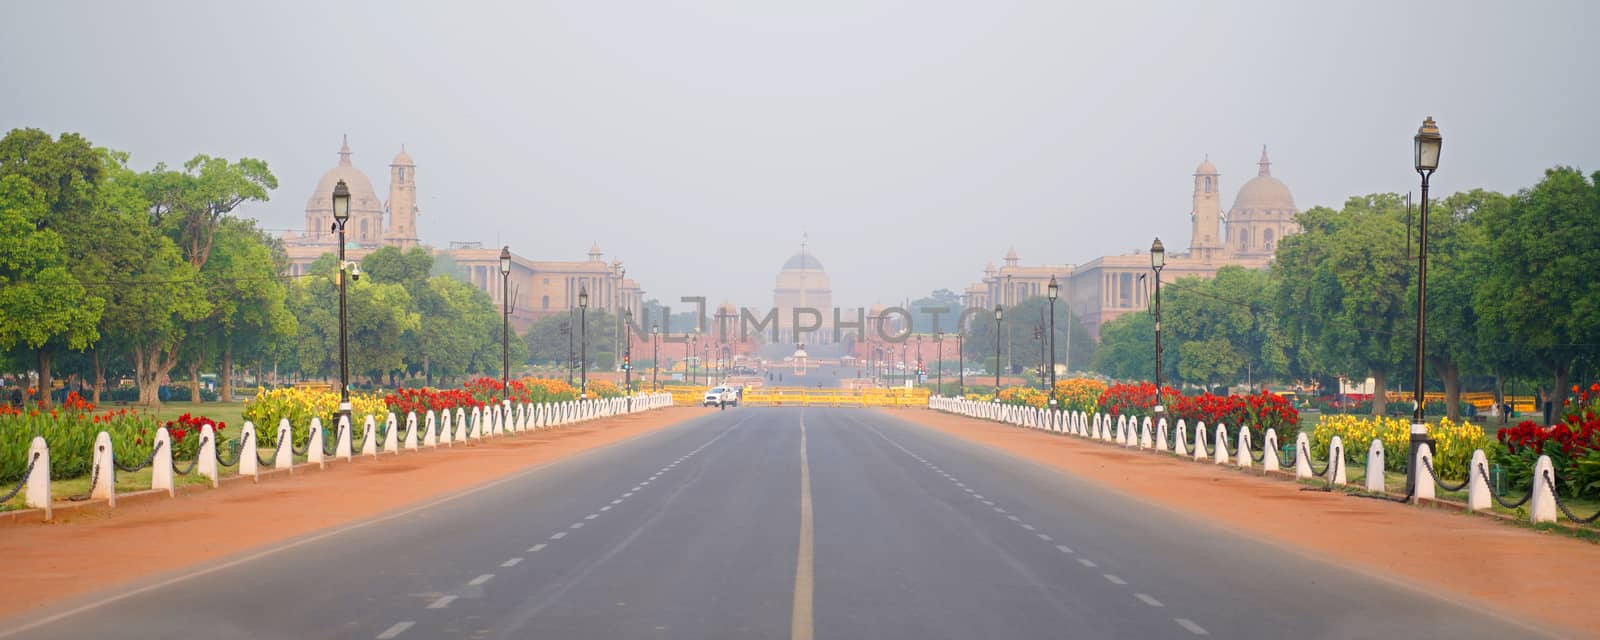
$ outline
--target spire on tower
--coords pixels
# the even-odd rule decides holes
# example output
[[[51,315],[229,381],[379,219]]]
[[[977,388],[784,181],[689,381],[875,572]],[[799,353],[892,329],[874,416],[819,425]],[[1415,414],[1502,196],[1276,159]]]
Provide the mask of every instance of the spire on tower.
[[[1268,157],[1266,145],[1263,145],[1262,152],[1258,165],[1259,168],[1258,173],[1259,176],[1270,176],[1270,165],[1271,163]]]
[[[339,152],[340,158],[339,166],[346,167],[351,166],[351,159],[350,161],[351,152],[348,143],[348,137],[346,133],[342,137],[342,144]]]

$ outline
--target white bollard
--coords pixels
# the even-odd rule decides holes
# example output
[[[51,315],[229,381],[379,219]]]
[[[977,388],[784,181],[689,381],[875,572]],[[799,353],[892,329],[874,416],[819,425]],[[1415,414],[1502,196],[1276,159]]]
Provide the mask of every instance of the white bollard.
[[[1366,470],[1365,489],[1370,492],[1377,493],[1382,493],[1386,492],[1385,453],[1381,439],[1375,439],[1370,443],[1366,461]]]
[[[364,456],[372,457],[376,457],[378,452],[378,446],[376,434],[376,420],[373,415],[369,414],[363,419],[363,443],[360,454]]]
[[[425,415],[424,422],[425,426],[424,429],[423,446],[430,448],[435,448],[438,444],[436,415],[431,409]]]
[[[91,488],[90,498],[107,500],[109,507],[116,507],[114,446],[109,433],[102,431],[97,434],[94,451],[95,455],[94,462],[91,472],[94,483]]]
[[[1250,431],[1248,427],[1240,427],[1238,437],[1236,441],[1236,451],[1235,462],[1237,466],[1247,469],[1252,468],[1253,462]]]
[[[1184,419],[1180,418],[1177,422],[1177,426],[1173,440],[1174,448],[1173,453],[1177,456],[1186,458],[1189,454],[1185,444],[1188,439],[1188,432],[1186,423]]]
[[[462,407],[457,407],[455,411],[455,435],[454,440],[460,442],[465,442],[466,414]]]
[[[452,425],[452,412],[448,409],[441,411],[440,429],[439,434],[441,443],[447,446],[453,446],[453,441],[454,429]]]
[[[1153,422],[1150,417],[1145,417],[1142,422],[1139,437],[1139,447],[1144,450],[1152,447],[1152,436],[1151,431]]]
[[[155,455],[152,464],[152,490],[166,490],[170,496],[174,494],[174,474],[171,436],[165,427],[158,427],[154,441]]]
[[[313,417],[311,421],[307,452],[307,463],[318,465],[319,469],[325,467],[324,437],[322,425],[319,417]]]
[[[1280,467],[1278,445],[1278,438],[1275,429],[1269,428],[1265,430],[1263,438],[1263,466],[1266,471],[1278,471]]]
[[[1204,434],[1206,430],[1204,423],[1197,421],[1194,432],[1193,447],[1193,459],[1196,461],[1203,461],[1209,457],[1205,449]]]
[[[1530,489],[1532,493],[1528,506],[1531,523],[1553,522],[1557,520],[1555,497],[1545,479],[1547,475],[1553,483],[1554,475],[1552,462],[1548,456],[1541,455],[1536,462]]]
[[[473,439],[481,439],[483,436],[483,412],[481,407],[474,407],[471,416],[468,426],[468,436]]]
[[[1469,509],[1476,511],[1490,509],[1492,500],[1491,491],[1486,474],[1487,466],[1486,455],[1483,450],[1479,449],[1473,452],[1468,465],[1468,503]]]
[[[414,411],[408,413],[406,417],[405,429],[406,433],[403,446],[407,450],[414,451],[418,449],[417,424],[417,417]]]
[[[201,431],[201,444],[197,453],[196,469],[201,476],[210,479],[213,488],[219,487],[216,433],[213,427],[209,424],[203,424]]]
[[[289,469],[292,474],[293,459],[292,428],[287,418],[281,418],[278,427],[277,448],[274,460],[274,469]]]
[[[1102,415],[1096,412],[1093,417],[1091,433],[1091,439],[1097,440],[1101,440],[1102,422]]]
[[[503,407],[497,403],[492,409],[491,414],[491,432],[493,436],[500,436],[504,434],[504,425],[505,421]]]
[[[1344,444],[1340,436],[1334,435],[1330,441],[1329,449],[1328,474],[1328,479],[1331,484],[1344,486],[1347,482]]]
[[[1412,468],[1416,470],[1413,500],[1427,499],[1431,500],[1436,498],[1435,478],[1429,471],[1434,456],[1426,443],[1419,446],[1416,458],[1412,460]],[[1535,485],[1539,484],[1536,479]]]
[[[251,477],[253,482],[258,482],[260,469],[258,439],[255,425],[248,420],[242,425],[240,435],[241,447],[239,455],[239,463],[238,474],[242,476],[247,475]]]
[[[400,438],[398,424],[392,411],[385,420],[385,432],[383,452],[392,455],[398,455]]]
[[[1296,479],[1304,479],[1313,477],[1310,460],[1309,445],[1309,440],[1307,436],[1303,431],[1297,434],[1295,446],[1295,475]]]
[[[48,445],[42,436],[35,436],[31,442],[27,458],[33,466],[27,477],[24,499],[26,506],[43,509],[46,522],[53,517],[51,486],[51,466]],[[158,434],[163,433],[165,429],[159,429]]]
[[[349,461],[352,457],[352,437],[350,420],[348,416],[340,415],[337,420],[335,454],[335,459]]]
[[[1213,445],[1215,450],[1214,453],[1214,463],[1220,465],[1229,461],[1229,457],[1227,449],[1227,433],[1225,424],[1219,423],[1215,427]]]
[[[1126,446],[1128,442],[1127,426],[1128,422],[1126,414],[1119,415],[1115,427],[1115,441],[1120,445]]]
[[[1167,419],[1163,416],[1156,422],[1156,439],[1155,446],[1158,451],[1167,452],[1168,426]]]

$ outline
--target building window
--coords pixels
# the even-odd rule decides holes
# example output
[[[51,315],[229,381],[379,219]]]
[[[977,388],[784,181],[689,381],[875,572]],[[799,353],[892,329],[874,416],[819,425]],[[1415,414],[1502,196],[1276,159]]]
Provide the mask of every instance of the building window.
[[[541,299],[541,307],[544,309],[549,309],[550,305],[550,299],[548,295],[544,295]]]
[[[1213,179],[1207,175],[1204,182],[1205,186],[1205,192],[1210,194],[1213,190]]]
[[[1272,250],[1274,245],[1274,232],[1270,229],[1266,229],[1263,234],[1263,245],[1268,250]]]
[[[1239,248],[1242,250],[1248,249],[1249,245],[1249,238],[1250,234],[1248,229],[1241,229],[1239,237]]]
[[[406,179],[406,171],[405,167],[398,167],[398,182],[404,183]]]

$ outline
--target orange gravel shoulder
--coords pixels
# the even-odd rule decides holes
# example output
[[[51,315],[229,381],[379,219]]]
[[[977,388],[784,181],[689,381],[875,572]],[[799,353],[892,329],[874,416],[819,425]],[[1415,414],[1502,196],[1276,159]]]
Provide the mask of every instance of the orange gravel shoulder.
[[[1200,463],[971,418],[925,410],[887,412],[893,416],[1058,469],[1143,501],[1197,516],[1224,527],[1372,575],[1438,593],[1475,607],[1560,628],[1577,635],[1598,636],[1593,610],[1573,603],[1600,591],[1600,545],[1519,527],[1490,518],[1321,492],[1300,491],[1300,484],[1244,474],[1234,467]]]
[[[55,522],[0,527],[0,558],[4,558],[4,580],[0,580],[0,617],[13,615],[61,599],[92,592],[369,517],[492,481],[534,466],[638,436],[702,414],[685,406],[601,419],[580,424],[483,440],[461,445],[346,462],[329,462],[324,471],[308,466],[296,466],[294,473],[263,476],[259,484],[233,482],[216,489],[183,493],[173,499],[142,501],[112,510],[98,509],[58,515]]]

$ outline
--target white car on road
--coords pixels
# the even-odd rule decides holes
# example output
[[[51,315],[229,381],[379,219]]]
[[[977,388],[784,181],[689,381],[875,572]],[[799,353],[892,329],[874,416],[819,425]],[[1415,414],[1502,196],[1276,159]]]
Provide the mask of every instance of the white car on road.
[[[718,386],[712,388],[707,391],[703,398],[703,406],[714,406],[724,403],[731,406],[738,406],[738,396],[737,392],[733,387],[723,386]]]

